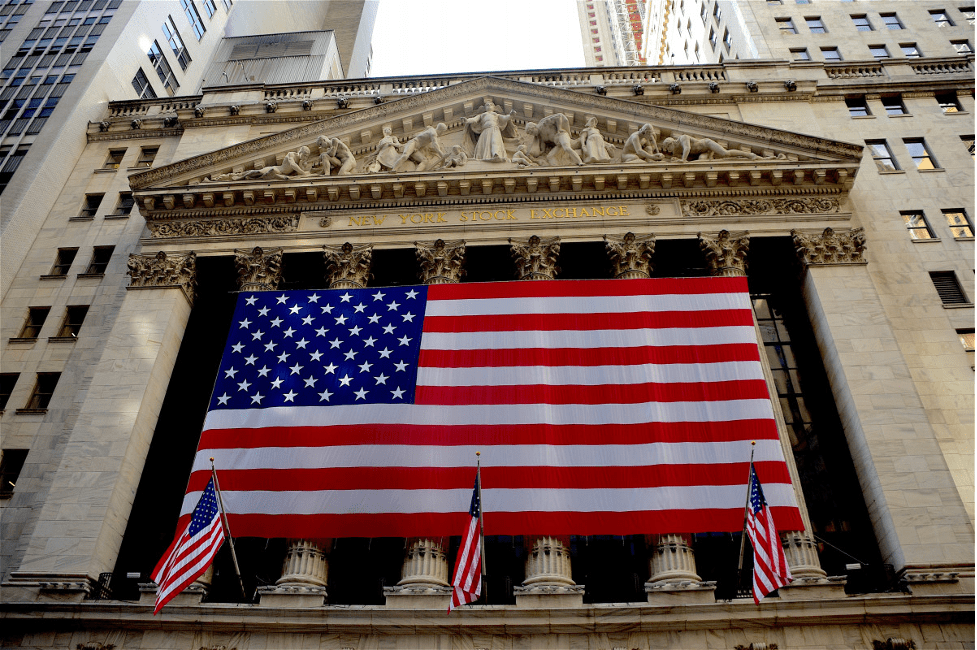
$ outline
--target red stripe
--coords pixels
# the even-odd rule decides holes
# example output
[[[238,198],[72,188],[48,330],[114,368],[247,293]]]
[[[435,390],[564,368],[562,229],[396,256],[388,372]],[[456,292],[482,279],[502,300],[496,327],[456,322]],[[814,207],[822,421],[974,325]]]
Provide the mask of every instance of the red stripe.
[[[511,488],[545,488],[614,489],[709,485],[741,486],[748,471],[748,463],[732,463],[721,465],[665,465],[630,467],[482,467],[483,485]],[[471,467],[397,468],[362,467],[354,468],[220,470],[221,489],[226,493],[253,490],[270,491],[461,489],[471,483]],[[790,477],[784,463],[773,461],[755,464],[764,469],[765,483],[790,483]],[[200,470],[191,475],[188,491],[204,490],[210,475],[210,470]]]
[[[702,277],[698,278],[667,278],[622,280],[564,280],[527,282],[523,281],[434,285],[428,287],[428,300],[454,300],[562,296],[580,296],[578,297],[689,294],[735,293],[746,294],[748,290],[746,278],[724,278]]]
[[[693,402],[750,399],[769,399],[766,384],[763,380],[742,380],[738,381],[706,383],[652,383],[625,385],[599,385],[593,386],[557,385],[477,386],[443,387],[418,385],[415,392],[415,403],[430,405],[461,405],[484,404],[504,405],[525,404],[636,404],[648,402]]]
[[[622,445],[660,443],[741,441],[759,439],[778,440],[777,429],[772,419],[722,422],[689,422],[592,425],[435,425],[379,424],[356,426],[341,425],[313,427],[269,427],[261,429],[210,429],[203,432],[199,446],[202,455],[209,449],[255,449],[263,447],[317,447],[363,445],[408,445],[427,446],[548,444],[557,445]]]
[[[424,332],[496,332],[519,331],[576,331],[692,328],[708,328],[720,326],[753,326],[753,316],[749,309],[733,310],[640,312],[579,314],[521,314],[438,316],[425,316]]]
[[[757,344],[725,344],[705,346],[645,346],[621,348],[602,348],[580,349],[575,348],[467,350],[446,350],[420,349],[419,367],[449,367],[576,366],[597,366],[612,365],[716,363],[738,361],[759,361],[759,354]]]

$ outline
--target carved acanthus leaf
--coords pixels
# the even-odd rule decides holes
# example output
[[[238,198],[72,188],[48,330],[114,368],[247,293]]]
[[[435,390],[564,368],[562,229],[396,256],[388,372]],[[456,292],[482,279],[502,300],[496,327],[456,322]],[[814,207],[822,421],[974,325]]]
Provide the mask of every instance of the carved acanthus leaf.
[[[458,283],[465,272],[463,267],[466,249],[464,240],[458,240],[449,242],[439,239],[433,242],[414,242],[418,261],[420,266],[419,278],[426,284],[439,284]]]
[[[131,278],[129,288],[154,288],[177,287],[183,290],[188,299],[192,303],[196,286],[196,270],[195,266],[196,254],[192,251],[184,255],[173,255],[169,256],[161,250],[153,256],[147,255],[130,254],[127,264],[127,273]]]
[[[342,246],[324,245],[324,255],[327,267],[327,278],[330,288],[364,288],[372,276],[371,269],[373,244],[354,245],[346,241]]]
[[[696,217],[773,214],[814,214],[835,213],[840,210],[840,201],[836,198],[814,197],[799,197],[801,198],[726,200],[715,201],[703,200],[681,200],[682,215]]]
[[[805,266],[835,264],[865,264],[864,251],[866,247],[866,240],[863,228],[857,228],[835,232],[830,226],[824,230],[820,235],[806,234],[796,230],[791,231],[798,256]]]
[[[711,273],[715,276],[728,277],[745,276],[746,272],[747,261],[746,257],[749,249],[749,233],[745,232],[738,236],[733,236],[726,230],[721,230],[715,238],[702,233],[698,234],[700,248],[704,254]]]
[[[560,270],[557,264],[560,251],[560,237],[544,239],[534,235],[527,239],[509,239],[511,253],[517,268],[516,273],[519,280],[545,280],[554,279]]]
[[[286,215],[277,215],[269,217],[233,219],[229,218],[197,221],[151,221],[147,223],[153,238],[168,238],[244,235],[291,232],[297,230],[299,221],[298,216]]]
[[[615,278],[623,279],[648,278],[652,269],[650,261],[655,249],[655,234],[638,236],[630,232],[621,237],[604,235],[606,248],[612,264]]]
[[[250,251],[242,250],[235,250],[235,264],[238,275],[238,283],[240,291],[267,291],[276,289],[282,277],[283,267],[283,249],[264,250],[259,246]]]

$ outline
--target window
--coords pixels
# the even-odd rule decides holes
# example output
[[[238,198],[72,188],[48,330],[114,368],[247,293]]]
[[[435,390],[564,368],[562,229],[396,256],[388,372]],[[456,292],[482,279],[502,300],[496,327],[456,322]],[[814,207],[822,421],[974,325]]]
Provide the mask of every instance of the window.
[[[871,114],[864,96],[859,96],[855,97],[849,97],[845,98],[845,102],[848,108],[851,117],[859,117],[870,116]]]
[[[202,39],[206,30],[202,22],[202,20],[192,0],[180,0],[185,13],[199,42]]]
[[[977,157],[977,154],[975,154],[975,135],[963,135],[965,136],[960,136],[961,140],[965,143],[972,158]]]
[[[100,205],[104,194],[87,194],[80,214],[80,218],[85,219],[93,219]]]
[[[709,3],[705,0],[703,0],[700,11],[700,17],[703,24],[706,22],[708,13],[707,4]]]
[[[919,58],[923,56],[918,48],[916,43],[907,43],[905,44],[900,44],[900,48],[904,56],[908,58]]]
[[[963,238],[974,238],[973,226],[965,210],[961,208],[959,209],[944,209],[942,212],[946,219],[954,238],[958,239]]]
[[[719,1],[717,0],[714,6],[713,15],[718,25],[721,19],[721,11]]]
[[[934,97],[944,113],[953,113],[962,112],[962,107],[955,92],[951,92],[949,93],[938,93]]]
[[[795,4],[810,4],[810,0],[795,0]]]
[[[875,59],[881,59],[890,58],[890,55],[886,46],[883,44],[881,45],[869,45],[868,47],[871,54]]]
[[[43,410],[47,409],[52,397],[60,377],[60,373],[37,373],[37,381],[26,405],[24,410],[32,411]]]
[[[50,276],[66,276],[78,252],[78,248],[59,248],[56,257],[54,264],[50,272]]]
[[[164,35],[182,69],[186,71],[191,59],[182,40],[181,39],[171,16],[168,16],[162,27]]]
[[[216,12],[216,6],[213,0],[203,0],[203,5],[205,9],[205,13],[208,15],[208,18],[212,18]]]
[[[929,274],[934,285],[941,300],[944,305],[959,305],[970,304],[958,282],[954,271],[944,271],[940,272],[930,272]]]
[[[920,139],[904,139],[904,142],[918,170],[938,169],[939,167],[926,146],[924,140]]]
[[[137,72],[132,81],[132,85],[140,99],[151,98],[156,98],[157,96],[150,84],[149,80],[142,69],[141,67]]]
[[[952,27],[954,24],[944,10],[940,9],[938,10],[930,10],[929,12],[935,24],[940,28],[947,27]]]
[[[3,449],[0,453],[0,498],[9,498],[12,496],[15,486],[26,460],[28,450],[24,449]]]
[[[107,158],[103,166],[104,169],[118,169],[124,156],[126,149],[113,149],[109,150]]]
[[[766,0],[766,4],[769,6],[778,6],[783,4],[783,0]]]
[[[896,115],[907,115],[908,113],[903,102],[901,95],[890,95],[886,96],[882,96],[881,100],[887,115],[891,116]]]
[[[811,58],[806,48],[798,48],[790,50],[793,61],[810,61]]]
[[[902,211],[900,213],[904,220],[907,229],[912,239],[919,240],[932,239],[933,235],[922,211]]]
[[[110,215],[106,216],[121,217],[130,215],[134,204],[134,199],[131,193],[127,192],[123,192],[119,194],[119,199],[114,212]]]
[[[727,28],[724,32],[723,41],[725,46],[727,50],[731,49],[732,45],[732,41],[731,36]]]
[[[231,10],[232,6],[232,0],[222,0],[223,5],[226,11],[228,12]]]
[[[954,48],[957,54],[962,55],[967,55],[973,53],[973,48],[968,40],[954,40],[950,42]]]
[[[868,147],[879,172],[884,172],[895,171],[899,169],[893,156],[885,140],[877,140],[873,141],[865,141]]]
[[[884,25],[891,30],[902,30],[904,28],[896,13],[879,13]]]
[[[840,52],[837,47],[822,47],[821,52],[823,57],[826,62],[837,61],[841,61],[842,59]]]
[[[805,17],[805,21],[811,33],[827,33],[827,31],[821,18],[822,17]]]
[[[959,8],[959,10],[969,25],[973,26],[975,23],[975,8],[972,6],[968,7],[963,7]]]
[[[60,328],[56,337],[63,338],[77,338],[79,332],[89,309],[86,304],[81,306],[68,306]]]
[[[971,328],[969,329],[957,329],[956,331],[961,344],[966,351],[974,351],[975,347],[975,330]]]
[[[25,339],[37,339],[50,310],[50,307],[29,307],[27,316],[18,338]]]
[[[778,27],[781,33],[788,34],[797,34],[798,32],[791,18],[787,17],[788,18],[776,18],[775,20]]]
[[[142,147],[140,153],[140,154],[135,167],[151,167],[158,152],[158,147]]]
[[[851,17],[855,27],[857,31],[873,31],[872,25],[869,20],[865,14],[859,15],[852,15]]]
[[[154,41],[151,46],[147,54],[166,90],[172,96],[180,86],[177,80],[165,57],[162,53],[159,47],[158,42]]]
[[[114,250],[114,246],[100,246],[94,247],[92,257],[84,275],[104,275],[112,254]]]
[[[2,373],[0,376],[0,413],[4,410],[14,389],[16,382],[19,377],[19,373]]]
[[[715,48],[718,42],[718,38],[714,29],[710,28],[709,41],[713,48]]]

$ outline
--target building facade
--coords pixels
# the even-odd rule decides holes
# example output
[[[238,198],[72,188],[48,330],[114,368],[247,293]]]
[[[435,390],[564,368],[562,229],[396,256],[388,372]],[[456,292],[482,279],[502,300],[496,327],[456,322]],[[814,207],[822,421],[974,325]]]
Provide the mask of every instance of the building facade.
[[[5,644],[22,647],[153,648],[279,647],[358,648],[968,648],[974,638],[973,56],[953,55],[850,62],[732,61],[706,66],[636,67],[207,87],[197,96],[114,101],[87,126],[86,143],[4,298],[2,593]],[[539,249],[539,276],[560,279],[744,275],[749,283],[772,403],[806,526],[781,536],[796,582],[755,606],[736,570],[738,535],[488,537],[487,602],[446,615],[448,573],[459,539],[238,539],[244,596],[224,550],[212,572],[154,618],[149,572],[171,539],[238,290],[373,286],[525,279],[520,246]],[[513,121],[496,162],[460,156],[467,120],[492,109],[488,99]],[[423,262],[441,250],[437,274]],[[388,156],[412,144],[416,156]],[[444,156],[428,148],[437,137]]]

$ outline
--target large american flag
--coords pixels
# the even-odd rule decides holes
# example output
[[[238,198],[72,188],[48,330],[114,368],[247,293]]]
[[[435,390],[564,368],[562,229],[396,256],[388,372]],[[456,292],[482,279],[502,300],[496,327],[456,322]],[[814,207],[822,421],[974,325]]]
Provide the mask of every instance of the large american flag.
[[[484,525],[495,534],[625,534],[740,530],[751,439],[756,441],[756,460],[766,478],[768,501],[785,529],[802,528],[762,372],[746,279],[736,278],[507,282],[364,289],[244,293],[239,297],[182,510],[186,517],[210,477],[209,457],[214,456],[231,528],[237,535],[266,537],[451,536],[466,524],[475,451],[481,451]]]

